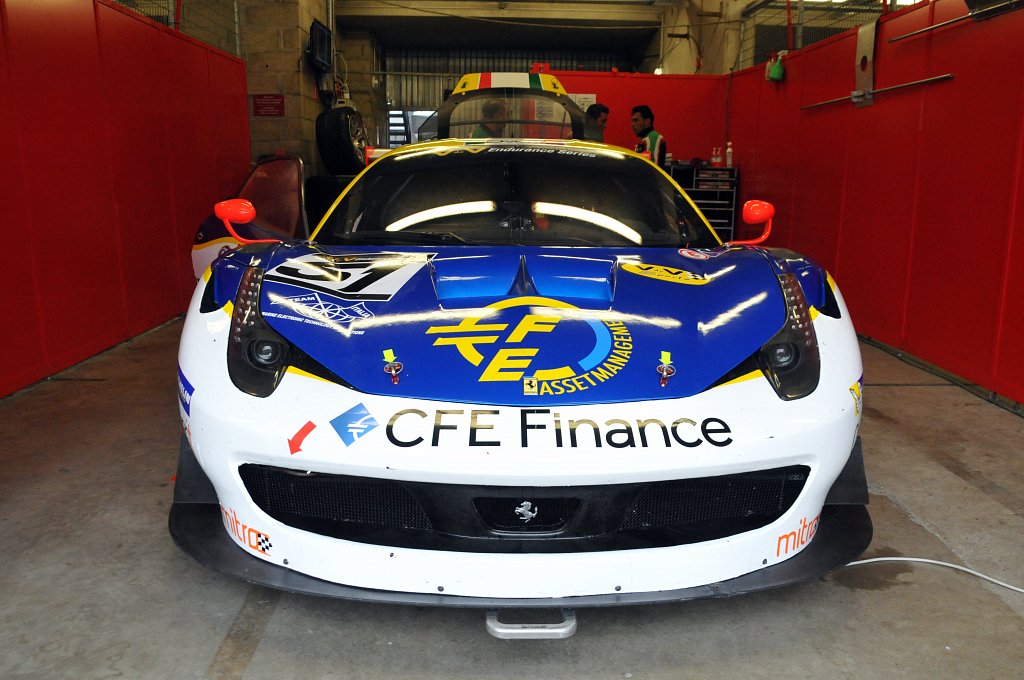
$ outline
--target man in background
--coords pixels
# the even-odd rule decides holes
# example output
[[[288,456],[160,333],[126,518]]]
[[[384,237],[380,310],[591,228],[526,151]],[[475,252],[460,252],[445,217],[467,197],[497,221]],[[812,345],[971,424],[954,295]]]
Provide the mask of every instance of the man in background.
[[[503,100],[498,99],[494,99],[485,102],[482,107],[483,121],[472,134],[472,138],[498,138],[503,137],[505,127],[508,120],[508,108]]]
[[[584,138],[593,141],[604,142],[604,132],[609,116],[609,107],[600,103],[595,103],[590,105],[586,111]]]
[[[633,131],[640,140],[634,149],[638,153],[647,153],[651,161],[665,170],[666,162],[667,143],[664,137],[654,129],[654,114],[648,105],[637,105],[632,110],[631,123]]]

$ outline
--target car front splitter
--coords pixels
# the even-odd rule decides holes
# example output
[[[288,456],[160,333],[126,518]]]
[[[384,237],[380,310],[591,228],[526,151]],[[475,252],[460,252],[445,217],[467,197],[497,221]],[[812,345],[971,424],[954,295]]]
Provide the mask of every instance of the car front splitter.
[[[178,502],[173,503],[168,527],[176,544],[202,564],[219,572],[251,583],[296,593],[334,598],[411,605],[499,609],[516,608],[571,608],[650,604],[711,598],[730,597],[794,584],[813,579],[848,563],[860,555],[870,543],[873,528],[867,509],[860,505],[824,506],[815,537],[801,552],[786,561],[726,581],[668,591],[605,594],[556,598],[491,598],[387,591],[354,587],[325,581],[263,561],[248,554],[231,540],[224,528],[221,508],[217,503]]]

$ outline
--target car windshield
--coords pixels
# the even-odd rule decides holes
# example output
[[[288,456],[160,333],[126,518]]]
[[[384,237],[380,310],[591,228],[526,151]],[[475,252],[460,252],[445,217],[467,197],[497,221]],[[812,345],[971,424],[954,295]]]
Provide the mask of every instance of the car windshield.
[[[359,243],[378,244],[458,243],[492,245],[576,245],[610,247],[657,246],[712,248],[720,243],[687,200],[666,177],[646,161],[610,150],[575,145],[509,144],[431,148],[385,158],[372,165],[329,216],[315,240],[326,245]]]
[[[452,138],[555,139],[570,139],[573,133],[571,117],[564,105],[558,99],[547,93],[507,88],[474,92],[450,100],[453,106],[450,111],[444,136]],[[418,131],[418,139],[422,141],[439,138],[437,114],[425,121]]]

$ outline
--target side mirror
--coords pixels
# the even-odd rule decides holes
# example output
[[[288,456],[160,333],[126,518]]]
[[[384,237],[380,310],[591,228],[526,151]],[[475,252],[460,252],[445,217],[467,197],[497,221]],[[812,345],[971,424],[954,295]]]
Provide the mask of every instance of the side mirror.
[[[279,242],[279,239],[247,239],[238,234],[232,223],[247,224],[253,221],[256,216],[256,209],[249,200],[235,198],[223,201],[214,205],[214,215],[223,222],[229,234],[237,241],[242,244]]]
[[[759,200],[749,200],[743,205],[742,214],[743,221],[747,224],[757,224],[764,223],[764,228],[762,234],[754,239],[744,240],[734,240],[729,242],[729,244],[754,245],[764,242],[769,236],[771,232],[772,222],[775,212],[774,206],[770,202]]]
[[[255,208],[250,201],[243,199],[230,199],[217,203],[214,207],[214,212],[217,218],[241,224],[247,224],[253,221],[256,216]]]

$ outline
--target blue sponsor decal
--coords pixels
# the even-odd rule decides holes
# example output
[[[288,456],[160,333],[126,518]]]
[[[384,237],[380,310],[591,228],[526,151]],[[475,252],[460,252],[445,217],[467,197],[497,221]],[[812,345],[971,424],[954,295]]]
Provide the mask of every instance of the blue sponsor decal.
[[[346,446],[350,446],[379,425],[363,404],[358,404],[344,413],[331,420],[330,423]]]
[[[179,366],[178,369],[178,392],[179,400],[187,416],[190,416],[190,404],[194,392],[194,388],[187,379]]]

